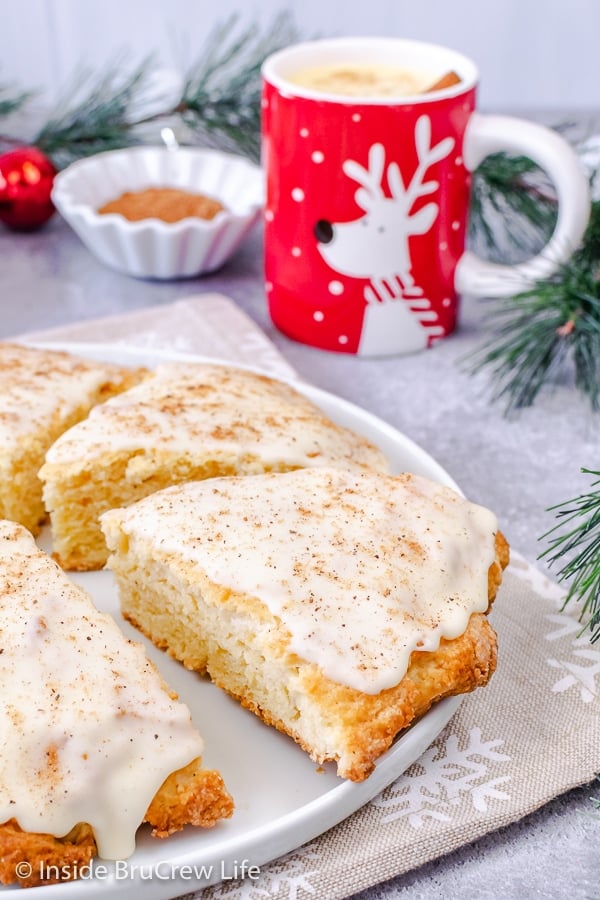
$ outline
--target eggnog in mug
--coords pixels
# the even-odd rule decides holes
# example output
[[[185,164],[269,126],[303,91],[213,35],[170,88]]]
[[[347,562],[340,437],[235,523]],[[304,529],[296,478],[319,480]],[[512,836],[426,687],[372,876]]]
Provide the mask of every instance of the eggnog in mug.
[[[294,84],[314,91],[352,97],[407,97],[424,92],[435,82],[436,76],[430,72],[408,69],[399,66],[382,64],[347,64],[333,63],[303,69],[288,76],[288,80]]]

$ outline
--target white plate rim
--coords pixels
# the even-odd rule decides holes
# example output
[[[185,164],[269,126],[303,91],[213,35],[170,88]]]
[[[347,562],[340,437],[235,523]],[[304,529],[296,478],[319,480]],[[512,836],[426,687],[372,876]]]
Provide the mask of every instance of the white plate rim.
[[[335,787],[275,819],[243,833],[243,842],[238,835],[228,838],[226,832],[214,842],[210,856],[202,855],[205,849],[194,840],[194,832],[190,832],[190,848],[176,854],[169,852],[169,840],[156,842],[156,865],[167,863],[175,870],[193,864],[212,866],[214,875],[226,875],[234,861],[245,859],[259,867],[274,861],[319,836],[361,808],[401,775],[427,748],[451,719],[462,701],[461,695],[440,701],[394,743],[378,762],[372,775],[365,782],[355,783],[339,780]],[[144,879],[140,876],[118,880],[113,876],[41,886],[44,897],[89,900],[93,898],[133,898],[143,885],[145,900],[165,900],[218,883],[223,877],[211,877],[194,881],[177,877]],[[408,457],[415,459],[431,478],[460,491],[455,481],[434,458],[412,440],[383,420],[353,403],[296,378],[279,376],[279,380],[289,383],[343,423],[350,418],[362,423],[366,432],[375,432]],[[156,347],[148,347],[115,342],[19,341],[40,348],[64,351],[99,360],[115,361],[132,365],[149,365],[175,361],[228,365],[257,372],[272,378],[276,376],[255,366],[236,361]],[[21,887],[0,887],[1,900],[12,900],[23,896]],[[110,863],[98,859],[95,864],[110,867]],[[135,867],[135,854],[128,862]],[[214,828],[209,834],[219,834]]]

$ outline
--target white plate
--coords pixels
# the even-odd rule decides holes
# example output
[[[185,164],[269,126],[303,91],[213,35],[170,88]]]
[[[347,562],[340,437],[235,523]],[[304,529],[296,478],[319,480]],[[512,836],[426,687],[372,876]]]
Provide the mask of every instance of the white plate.
[[[133,898],[143,889],[144,900],[166,900],[244,873],[242,866],[260,866],[304,844],[355,812],[397,778],[422,754],[456,711],[461,699],[455,696],[439,703],[395,742],[379,761],[373,774],[361,784],[338,779],[332,763],[319,768],[292,740],[270,728],[208,682],[167,657],[121,619],[116,592],[110,572],[72,574],[93,596],[98,607],[113,614],[126,634],[142,642],[167,681],[191,710],[193,718],[205,741],[204,764],[220,770],[237,806],[232,818],[207,831],[190,828],[165,840],[152,839],[146,826],[140,828],[135,855],[117,866],[97,859],[93,865],[94,877],[43,887],[43,898]],[[395,471],[409,470],[458,489],[454,481],[427,453],[389,425],[352,404],[307,384],[292,382],[334,420],[368,437],[384,451]],[[208,361],[196,356],[116,345],[46,344],[42,345],[123,364],[152,366],[167,360]],[[20,888],[1,888],[3,900],[24,896]],[[49,550],[47,533],[39,542]]]

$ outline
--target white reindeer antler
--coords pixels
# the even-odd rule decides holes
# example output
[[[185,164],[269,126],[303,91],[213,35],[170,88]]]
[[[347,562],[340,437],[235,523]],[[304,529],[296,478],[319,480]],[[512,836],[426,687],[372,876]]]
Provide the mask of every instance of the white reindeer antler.
[[[385,150],[382,144],[377,143],[370,146],[368,157],[368,170],[353,160],[346,160],[342,166],[344,173],[357,182],[361,187],[355,192],[355,200],[362,209],[367,210],[373,205],[373,201],[384,196],[381,184],[385,165]]]
[[[415,144],[419,163],[407,188],[403,185],[400,172],[396,164],[390,164],[388,171],[388,177],[393,195],[398,196],[404,194],[409,210],[417,197],[434,192],[438,187],[438,183],[434,181],[425,182],[422,180],[428,168],[448,155],[454,147],[454,140],[451,136],[445,138],[433,147],[431,147],[431,124],[429,116],[423,115],[417,121],[415,127]]]

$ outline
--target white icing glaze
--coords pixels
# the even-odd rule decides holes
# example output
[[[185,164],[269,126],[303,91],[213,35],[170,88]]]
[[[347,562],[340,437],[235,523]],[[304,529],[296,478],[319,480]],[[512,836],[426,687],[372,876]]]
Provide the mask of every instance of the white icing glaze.
[[[76,824],[84,821],[92,827],[100,856],[122,860],[134,852],[136,832],[151,801],[167,776],[201,755],[203,746],[184,705],[172,700],[140,645],[126,640],[110,616],[98,612],[86,594],[71,582],[51,559],[38,550],[28,532],[13,523],[0,520],[0,672],[3,712],[0,718],[0,823],[15,818],[23,830],[63,836]]]
[[[391,476],[321,468],[283,474],[219,479],[168,488],[126,509],[106,513],[102,522],[110,544],[115,542],[111,532],[118,524],[128,536],[132,554],[145,543],[150,556],[170,557],[201,568],[213,582],[261,599],[291,634],[290,649],[309,662],[317,663],[328,678],[370,694],[395,685],[404,677],[412,650],[436,650],[442,637],[452,639],[465,632],[471,613],[488,609],[488,570],[495,557],[496,518],[489,510],[469,502],[451,490],[416,475]]]
[[[79,406],[86,406],[99,387],[118,371],[117,367],[81,359],[62,352],[53,352],[12,344],[0,343],[0,446],[3,450],[12,447],[26,434],[34,434],[40,429],[46,429],[52,418],[67,419]]]
[[[335,425],[305,397],[286,384],[245,370],[216,365],[171,363],[158,366],[152,377],[94,409],[88,418],[65,433],[51,448],[46,457],[48,465],[81,465],[107,453],[134,452],[188,454],[194,458],[246,460],[258,457],[264,466],[305,466],[326,463],[365,466],[386,470],[387,465],[381,452],[363,438]],[[134,465],[145,466],[144,459],[138,459]]]

